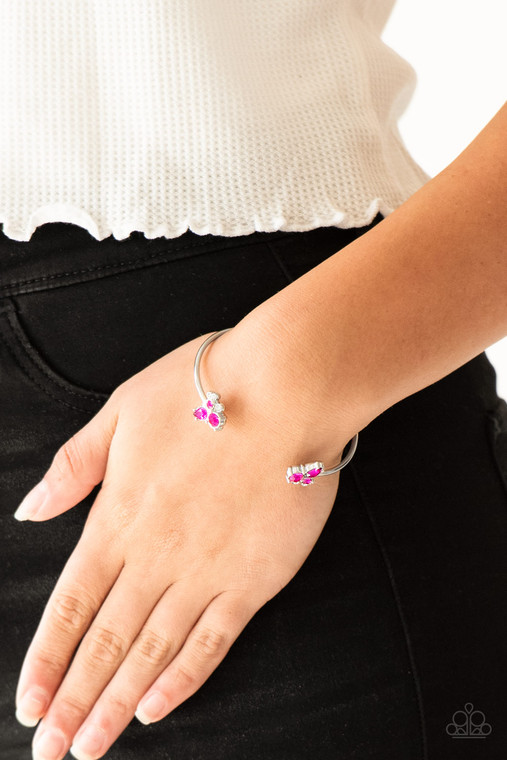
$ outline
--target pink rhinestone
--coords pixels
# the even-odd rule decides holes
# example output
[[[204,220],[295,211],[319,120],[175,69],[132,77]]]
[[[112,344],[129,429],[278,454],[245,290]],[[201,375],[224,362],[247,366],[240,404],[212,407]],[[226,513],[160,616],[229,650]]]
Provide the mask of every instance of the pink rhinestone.
[[[218,415],[215,413],[211,413],[208,419],[209,423],[212,427],[216,427],[219,425],[220,421]]]
[[[309,484],[313,482],[311,478],[309,477],[303,479],[302,483],[307,484]]]
[[[313,478],[314,477],[318,476],[321,471],[322,468],[315,468],[308,470],[307,475]]]
[[[207,410],[203,407],[199,407],[193,412],[194,416],[198,419],[206,419],[207,415]]]
[[[208,408],[212,408],[213,406],[213,402],[210,400],[207,401],[207,406]]]
[[[289,477],[289,481],[297,483],[298,482],[303,478],[303,474],[297,472],[292,474]]]

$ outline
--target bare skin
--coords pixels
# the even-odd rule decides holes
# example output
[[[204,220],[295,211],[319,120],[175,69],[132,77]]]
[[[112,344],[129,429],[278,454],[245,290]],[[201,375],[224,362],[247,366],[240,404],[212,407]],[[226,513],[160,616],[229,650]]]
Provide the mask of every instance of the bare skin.
[[[266,333],[281,347],[277,353],[279,370],[286,362],[325,409],[336,402],[353,408],[356,425],[351,435],[395,403],[447,375],[507,334],[507,103],[459,157],[375,227],[313,269],[247,315],[246,320],[264,319]],[[330,424],[329,436],[343,429],[339,418],[327,418]]]
[[[52,593],[24,661],[16,695],[17,706],[30,687],[38,686],[47,697],[39,712],[29,700],[21,712],[29,719],[44,716],[35,734],[54,729],[63,740],[59,760],[89,725],[97,724],[104,743],[87,757],[101,758],[150,695],[159,691],[164,704],[152,720],[162,719],[200,687],[226,655],[229,648],[256,611],[288,583],[306,559],[327,520],[337,494],[339,474],[318,479],[307,489],[285,483],[286,466],[318,459],[333,465],[350,438],[389,406],[451,372],[507,333],[507,109],[505,105],[458,159],[369,232],[257,307],[230,331],[215,341],[202,359],[204,389],[219,391],[226,405],[227,423],[218,434],[193,419],[191,411],[198,403],[192,372],[195,354],[205,335],[188,342],[122,384],[99,412],[58,451],[44,479],[50,495],[33,520],[48,520],[75,506],[101,481],[103,486],[92,507],[81,536]],[[268,445],[271,465],[261,476],[253,464]],[[168,475],[167,461],[179,463]],[[265,398],[262,413],[256,399]],[[177,398],[167,390],[178,388]],[[205,461],[206,479],[200,478]]]
[[[35,684],[46,693],[48,708],[36,735],[45,727],[55,728],[62,743],[57,757],[63,757],[81,725],[95,723],[103,734],[103,746],[92,757],[101,757],[132,719],[138,704],[149,689],[164,694],[164,715],[171,711],[202,685],[226,654],[230,646],[255,612],[289,582],[307,557],[328,518],[336,496],[339,472],[305,488],[289,485],[284,479],[289,460],[291,429],[279,435],[269,418],[275,407],[266,400],[262,416],[255,395],[235,418],[233,400],[226,405],[227,423],[218,433],[193,417],[192,410],[200,402],[193,381],[193,363],[202,335],[168,354],[120,386],[99,412],[59,451],[45,477],[51,498],[34,520],[50,519],[75,505],[101,480],[101,489],[91,508],[82,534],[51,595],[23,665],[18,686],[18,697]],[[223,371],[232,361],[228,344],[214,343]],[[255,465],[269,440],[271,466],[261,470]],[[25,711],[29,717],[36,717],[30,703]],[[177,400],[168,388],[179,388]],[[336,457],[336,443],[327,455]],[[47,757],[46,744],[39,751]]]

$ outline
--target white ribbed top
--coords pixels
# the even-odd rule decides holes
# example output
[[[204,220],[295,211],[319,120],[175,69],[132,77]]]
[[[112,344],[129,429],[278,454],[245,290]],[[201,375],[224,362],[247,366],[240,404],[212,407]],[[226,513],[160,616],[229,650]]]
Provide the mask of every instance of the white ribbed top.
[[[396,125],[411,96],[417,79],[413,68],[379,38],[395,0],[36,0],[0,0],[0,219],[6,236],[27,241],[38,225],[59,220],[83,226],[98,240],[111,235],[121,240],[137,229],[149,237],[177,237],[190,228],[194,233],[233,236],[276,230],[302,231],[321,226],[353,227],[368,224],[378,212],[389,214],[430,178],[407,152]]]

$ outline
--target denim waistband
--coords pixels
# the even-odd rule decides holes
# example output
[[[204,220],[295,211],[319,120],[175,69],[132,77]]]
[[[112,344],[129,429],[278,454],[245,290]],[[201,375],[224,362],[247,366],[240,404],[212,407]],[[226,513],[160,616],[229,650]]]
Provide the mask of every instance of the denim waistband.
[[[99,241],[83,228],[71,223],[59,222],[49,223],[37,227],[29,241],[17,241],[7,237],[0,229],[0,297],[43,290],[93,279],[156,264],[221,250],[258,245],[286,239],[289,245],[295,236],[303,236],[310,245],[314,242],[317,249],[320,240],[332,236],[339,248],[383,219],[379,213],[368,227],[347,229],[335,227],[317,228],[304,232],[282,230],[270,232],[258,231],[240,236],[199,235],[189,230],[176,238],[160,237],[149,239],[141,232],[135,231],[127,238],[119,240],[111,236]]]
[[[233,237],[222,237],[214,235],[199,235],[188,230],[177,238],[160,237],[149,239],[141,232],[134,231],[128,238],[119,241],[112,236],[99,241],[83,228],[72,223],[54,222],[37,227],[29,241],[15,241],[0,231],[0,297],[20,293],[37,291],[73,283],[143,267],[148,265],[241,245],[245,246],[279,238],[292,233],[280,231],[272,232],[254,232],[248,235]]]

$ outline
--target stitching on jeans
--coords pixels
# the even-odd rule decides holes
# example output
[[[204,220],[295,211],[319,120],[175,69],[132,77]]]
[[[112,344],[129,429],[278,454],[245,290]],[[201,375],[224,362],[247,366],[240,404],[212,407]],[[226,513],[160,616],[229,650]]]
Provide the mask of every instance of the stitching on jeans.
[[[290,285],[294,280],[279,255],[275,248],[271,245],[269,241],[266,241],[267,246],[273,257],[276,263],[288,281]]]
[[[406,620],[403,612],[400,598],[389,559],[381,538],[371,511],[368,506],[365,496],[361,488],[355,465],[351,461],[349,468],[356,486],[360,499],[369,521],[384,562],[404,634],[407,651],[412,671],[418,706],[422,741],[422,760],[428,760],[428,746],[425,725],[422,691],[414,654]]]
[[[33,284],[37,282],[49,281],[54,279],[106,270],[144,262],[162,256],[165,252],[160,250],[145,257],[139,257],[122,261],[118,261],[92,267],[47,275],[29,279],[15,281],[0,285],[0,290],[5,290],[17,286]],[[173,250],[180,251],[197,248],[196,255],[201,252],[199,249],[205,247],[208,243],[201,243],[197,245],[195,243],[174,247]],[[232,251],[236,247],[244,247],[257,244],[264,242],[257,239],[253,241],[229,247]],[[164,258],[160,263],[169,263],[173,259]],[[228,247],[220,250],[230,250]]]
[[[6,339],[5,334],[2,327],[0,325],[0,332],[4,338],[4,342],[8,350],[15,362],[29,379],[47,395],[51,397],[54,400],[80,412],[90,412],[90,410],[82,407],[75,406],[66,401],[55,396],[48,391],[43,385],[39,383],[37,379],[31,375],[27,369],[21,364],[17,356]]]
[[[410,639],[407,624],[401,606],[401,602],[395,582],[391,566],[386,552],[375,524],[360,487],[358,478],[355,470],[355,466],[351,463],[349,466],[359,494],[361,502],[365,510],[384,562],[402,627],[409,660],[411,666],[418,707],[422,741],[422,760],[428,760],[428,751],[421,686]],[[280,269],[290,283],[294,282],[284,263],[274,248],[267,241],[267,245]]]
[[[501,445],[500,437],[507,434],[507,401],[502,397],[497,397],[497,401],[494,407],[486,411],[486,434],[488,445],[496,471],[499,476],[504,492],[507,493],[507,463],[505,458],[501,459]]]
[[[27,357],[33,365],[43,373],[49,380],[62,388],[65,392],[87,400],[89,400],[91,394],[96,400],[107,400],[108,394],[102,394],[92,391],[86,393],[74,390],[69,388],[66,383],[57,376],[53,376],[39,359],[31,354],[29,350],[25,346],[18,332],[18,326],[11,311],[7,311],[6,315],[11,327],[12,332],[23,351],[23,355]]]
[[[4,343],[17,365],[21,370],[37,387],[54,400],[67,406],[75,410],[83,412],[89,412],[92,410],[76,406],[53,394],[43,385],[39,381],[31,372],[29,368],[23,365],[15,351],[11,346],[0,320],[0,334],[2,335]],[[92,403],[96,400],[102,400],[98,398],[95,399],[84,396],[81,397]],[[65,392],[72,393],[75,395],[80,395],[66,388],[65,387]]]

